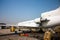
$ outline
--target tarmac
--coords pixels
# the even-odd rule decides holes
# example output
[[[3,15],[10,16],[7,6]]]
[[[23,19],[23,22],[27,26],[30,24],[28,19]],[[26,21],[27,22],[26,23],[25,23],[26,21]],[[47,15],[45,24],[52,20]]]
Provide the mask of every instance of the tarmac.
[[[10,35],[6,36],[0,36],[0,40],[38,40],[38,39],[31,37],[27,37],[15,35]]]
[[[0,29],[0,35],[9,34],[10,34],[15,32],[11,32],[10,29]]]
[[[10,32],[10,29],[0,29],[0,40],[41,40],[43,36],[43,34],[37,33],[28,33],[29,35],[29,37],[25,36],[20,36],[17,34],[14,33],[16,32]]]

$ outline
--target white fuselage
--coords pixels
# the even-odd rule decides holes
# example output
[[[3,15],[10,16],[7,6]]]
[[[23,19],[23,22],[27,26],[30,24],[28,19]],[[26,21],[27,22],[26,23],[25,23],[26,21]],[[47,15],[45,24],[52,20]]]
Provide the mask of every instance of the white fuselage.
[[[39,19],[38,17],[38,21],[36,18],[35,21],[37,23],[42,23],[42,26],[45,27],[52,27],[50,26],[60,25],[60,7],[58,8],[55,10],[54,10],[47,12],[41,14],[41,18]],[[48,19],[47,20],[47,21],[44,20]],[[41,22],[42,21],[44,22]]]
[[[42,26],[47,27],[55,26],[56,25],[60,25],[60,16],[52,16],[45,19],[50,20],[46,22],[42,22]]]
[[[18,26],[28,26],[28,27],[30,26],[30,27],[38,27],[38,25],[39,23],[42,23],[42,25],[43,27],[51,27],[56,25],[59,25],[60,26],[60,7],[55,10],[52,10],[52,11],[46,12],[41,14],[41,18],[37,18],[33,20],[30,20],[30,21],[20,22],[20,23],[18,23]],[[43,22],[41,22],[42,20]],[[47,19],[47,20],[46,19]],[[46,20],[46,21],[45,20]],[[38,24],[37,24],[38,23]]]

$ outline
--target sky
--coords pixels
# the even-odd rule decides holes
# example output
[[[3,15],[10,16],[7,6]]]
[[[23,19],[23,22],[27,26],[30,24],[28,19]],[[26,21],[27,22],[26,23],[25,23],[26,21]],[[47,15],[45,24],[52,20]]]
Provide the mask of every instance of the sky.
[[[53,10],[59,7],[60,5],[60,1],[58,0],[0,0],[0,23],[14,24],[18,24],[17,23],[29,20],[32,20],[36,18],[40,17],[41,14],[45,12]]]

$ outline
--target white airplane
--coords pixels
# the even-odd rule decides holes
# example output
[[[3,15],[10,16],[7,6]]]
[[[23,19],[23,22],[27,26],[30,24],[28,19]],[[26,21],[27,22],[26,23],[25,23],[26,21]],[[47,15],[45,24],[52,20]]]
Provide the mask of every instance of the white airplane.
[[[40,24],[40,26],[47,27],[52,27],[58,25],[60,25],[60,7],[56,9],[48,12],[42,13],[40,18],[37,18],[33,20],[22,22],[18,23],[18,26],[22,26],[31,27],[39,27],[38,24]]]

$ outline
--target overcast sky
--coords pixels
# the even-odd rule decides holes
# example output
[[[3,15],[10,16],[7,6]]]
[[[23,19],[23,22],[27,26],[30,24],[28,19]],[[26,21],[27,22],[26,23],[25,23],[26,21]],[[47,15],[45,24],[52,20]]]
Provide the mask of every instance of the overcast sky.
[[[60,1],[58,0],[0,0],[0,23],[4,23],[13,24],[17,24],[19,22],[30,20],[32,20],[36,18],[40,17],[40,14],[47,11],[53,10],[59,7],[60,5]]]

